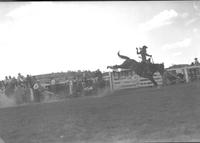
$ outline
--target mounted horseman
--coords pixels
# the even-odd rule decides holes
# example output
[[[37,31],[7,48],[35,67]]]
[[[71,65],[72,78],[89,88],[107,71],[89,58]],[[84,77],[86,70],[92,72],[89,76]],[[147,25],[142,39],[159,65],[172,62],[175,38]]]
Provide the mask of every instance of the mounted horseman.
[[[149,62],[147,62],[145,61],[147,53],[144,52],[146,51],[143,51],[142,56],[144,56],[144,58],[142,59],[144,59],[141,63],[136,61],[137,60],[131,59],[129,57],[122,55],[121,56],[119,52],[118,51],[118,56],[123,59],[125,59],[125,61],[120,65],[109,66],[106,68],[117,69],[119,68],[124,69],[129,69],[133,71],[137,74],[142,77],[147,78],[155,85],[153,86],[157,86],[157,82],[154,80],[153,76],[155,72],[159,72],[162,77],[164,73],[164,66],[163,62],[162,64],[156,64]]]
[[[151,61],[152,55],[147,54],[147,50],[146,50],[148,47],[144,45],[141,49],[140,47],[140,51],[138,53],[138,48],[136,48],[137,52],[137,54],[140,54],[142,59],[141,64],[143,66],[140,66],[144,69],[142,70],[145,74],[145,72],[149,72],[150,64],[152,64]],[[146,56],[151,57],[147,60]]]

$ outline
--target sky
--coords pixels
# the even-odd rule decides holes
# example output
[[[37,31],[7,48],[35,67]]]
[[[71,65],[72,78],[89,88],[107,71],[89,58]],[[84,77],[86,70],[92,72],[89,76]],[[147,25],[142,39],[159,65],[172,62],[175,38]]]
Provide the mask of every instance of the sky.
[[[141,47],[144,45],[148,46],[147,53],[152,55],[154,63],[164,63],[166,67],[176,64],[189,64],[194,61],[195,56],[200,59],[200,2],[196,1],[120,1],[100,2],[96,1],[90,2],[72,2],[0,2],[0,47],[1,53],[0,57],[1,65],[0,79],[4,79],[5,76],[17,76],[18,73],[25,75],[29,74],[34,75],[56,72],[65,72],[69,70],[93,70],[110,71],[105,68],[111,65],[121,64],[124,61],[117,56],[118,50],[123,55],[129,56],[131,58],[140,61],[139,55],[136,54],[136,47]]]

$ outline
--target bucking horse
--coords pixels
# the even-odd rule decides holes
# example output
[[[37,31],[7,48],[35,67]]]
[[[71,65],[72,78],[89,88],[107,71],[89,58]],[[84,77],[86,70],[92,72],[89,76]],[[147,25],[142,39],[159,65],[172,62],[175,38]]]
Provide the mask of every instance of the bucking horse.
[[[133,71],[138,75],[145,78],[149,79],[154,85],[155,86],[157,86],[158,85],[156,81],[154,80],[153,76],[155,72],[159,72],[162,77],[163,77],[164,71],[165,71],[164,69],[164,65],[163,63],[161,64],[148,63],[138,62],[135,60],[123,55],[119,55],[121,54],[118,51],[118,56],[123,59],[125,59],[125,61],[120,65],[109,66],[106,68],[115,69],[129,69]]]

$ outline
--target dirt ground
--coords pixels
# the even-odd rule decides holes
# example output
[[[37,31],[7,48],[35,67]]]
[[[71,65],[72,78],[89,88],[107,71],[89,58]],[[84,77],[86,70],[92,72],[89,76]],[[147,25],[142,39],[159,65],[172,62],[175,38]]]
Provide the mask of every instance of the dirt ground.
[[[126,143],[150,141],[200,141],[200,85],[199,81],[194,83],[174,85],[158,88],[130,89],[117,91],[109,95],[103,97],[95,98],[90,97],[69,99],[61,102],[37,104],[25,106],[4,108],[0,109],[0,137],[7,143],[88,143]]]

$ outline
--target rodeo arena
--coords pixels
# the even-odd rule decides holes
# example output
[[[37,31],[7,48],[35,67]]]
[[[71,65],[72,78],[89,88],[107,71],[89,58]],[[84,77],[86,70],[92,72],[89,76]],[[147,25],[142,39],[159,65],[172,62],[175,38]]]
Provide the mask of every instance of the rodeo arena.
[[[200,89],[200,63],[196,57],[191,63],[173,65],[166,68],[163,63],[154,63],[151,54],[136,52],[141,55],[142,61],[132,59],[119,52],[115,54],[122,60],[122,65],[106,65],[110,72],[103,72],[99,70],[93,71],[73,71],[54,73],[39,75],[23,75],[19,73],[17,77],[7,76],[0,83],[1,93],[0,104],[1,108],[0,115],[0,134],[1,138],[9,143],[14,142],[28,142],[33,143],[40,142],[44,143],[51,142],[60,143],[69,142],[78,143],[84,140],[85,142],[90,143],[97,141],[108,142],[124,142],[163,141],[179,141],[195,139],[200,139],[198,127],[200,129],[200,96]],[[5,120],[3,116],[9,117]],[[146,60],[146,56],[151,57]],[[21,130],[18,130],[19,125]]]
[[[53,73],[49,74],[32,76],[30,75],[24,76],[19,73],[17,78],[9,76],[6,76],[5,79],[0,82],[1,95],[5,95],[8,97],[15,98],[17,103],[17,104],[21,104],[33,102],[44,102],[51,98],[53,100],[57,100],[67,98],[69,97],[94,96],[98,95],[105,91],[113,91],[122,89],[135,88],[149,87],[165,85],[169,85],[179,83],[188,83],[194,81],[198,81],[200,78],[200,64],[197,58],[195,58],[195,61],[190,64],[174,65],[161,71],[156,69],[150,73],[150,79],[146,73],[142,74],[141,70],[144,70],[145,65],[141,63],[141,68],[138,69],[138,71],[132,69],[131,65],[126,65],[125,61],[122,65],[112,67],[108,66],[113,71],[102,73],[99,69],[95,71],[71,71],[59,73]],[[127,57],[123,56],[118,53],[118,56],[127,60],[132,60]],[[149,62],[150,66],[157,65]],[[127,67],[123,67],[124,64]]]

